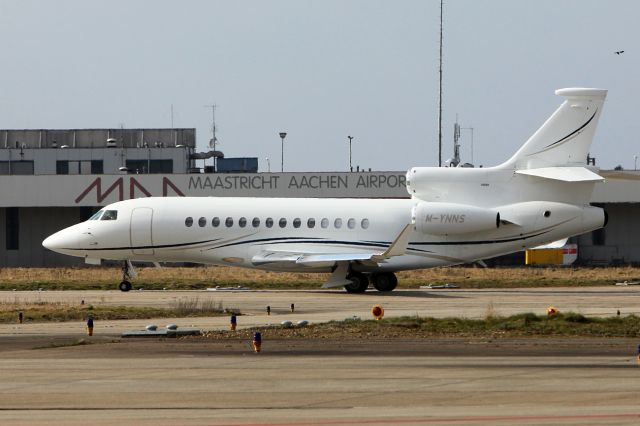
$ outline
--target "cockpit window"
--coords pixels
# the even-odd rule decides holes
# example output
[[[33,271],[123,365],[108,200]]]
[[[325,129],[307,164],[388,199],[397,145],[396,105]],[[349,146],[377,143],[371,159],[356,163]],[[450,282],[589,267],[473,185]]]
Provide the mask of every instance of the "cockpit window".
[[[97,212],[92,216],[87,220],[98,220],[100,217],[104,212],[104,210],[100,210]]]
[[[117,218],[117,211],[115,210],[106,210],[100,220],[116,220]]]

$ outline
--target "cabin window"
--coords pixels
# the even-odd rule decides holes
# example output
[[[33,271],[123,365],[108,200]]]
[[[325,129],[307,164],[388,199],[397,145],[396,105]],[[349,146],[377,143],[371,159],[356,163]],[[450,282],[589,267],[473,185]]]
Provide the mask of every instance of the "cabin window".
[[[260,223],[260,219],[256,217],[254,218],[253,218],[252,222],[252,226],[255,228],[259,227]]]
[[[284,228],[286,227],[287,223],[287,222],[286,218],[281,218],[279,221],[279,227]]]
[[[342,219],[340,218],[336,218],[334,222],[334,226],[336,229],[340,229],[342,226]]]
[[[300,218],[296,218],[293,220],[293,224],[294,228],[299,228],[301,226],[301,222]]]
[[[207,223],[207,219],[204,217],[200,217],[198,221],[198,225],[201,227],[205,227]]]
[[[309,218],[307,222],[307,227],[310,228],[314,228],[316,222],[314,218]]]
[[[348,228],[350,229],[354,229],[356,225],[356,222],[354,218],[349,218],[347,224]]]
[[[361,225],[362,229],[366,229],[368,228],[370,223],[369,224],[369,219],[365,219],[367,218],[363,219],[362,218]]]
[[[267,218],[265,222],[265,224],[267,228],[271,228],[273,226],[274,222],[272,218]]]
[[[247,223],[247,219],[245,217],[241,217],[238,222],[238,223],[241,228],[243,228],[245,227]]]
[[[193,225],[193,218],[191,217],[187,217],[185,220],[185,226],[190,227]]]
[[[214,217],[212,220],[212,226],[214,227],[218,227],[220,224],[220,218],[218,217]]]
[[[329,220],[327,218],[323,218],[321,221],[321,227],[323,228],[327,228],[329,225]]]
[[[117,210],[106,210],[102,216],[100,220],[117,220]]]
[[[234,222],[232,217],[227,217],[225,221],[225,226],[228,227],[232,227]]]

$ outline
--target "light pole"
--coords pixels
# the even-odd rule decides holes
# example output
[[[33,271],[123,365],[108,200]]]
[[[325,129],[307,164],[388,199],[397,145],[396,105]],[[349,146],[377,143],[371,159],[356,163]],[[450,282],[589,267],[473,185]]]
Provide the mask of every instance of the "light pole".
[[[284,162],[284,140],[287,135],[287,133],[285,132],[280,132],[279,135],[281,139],[281,172],[285,171],[284,170],[284,166],[283,168]]]
[[[634,170],[637,170],[637,163],[638,155],[634,155]]]
[[[353,137],[351,136],[347,136],[347,137],[349,140],[349,168],[351,172],[352,170],[352,141]]]
[[[268,167],[268,171],[269,173],[271,172],[270,165],[270,160],[267,156],[265,159],[267,163]]]

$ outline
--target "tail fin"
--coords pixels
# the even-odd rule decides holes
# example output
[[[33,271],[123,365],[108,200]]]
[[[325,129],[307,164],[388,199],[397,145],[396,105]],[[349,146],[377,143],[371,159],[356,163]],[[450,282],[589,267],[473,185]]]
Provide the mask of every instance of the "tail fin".
[[[504,168],[527,169],[561,166],[578,166],[586,164],[586,160],[607,93],[605,89],[581,88],[558,89],[555,94],[567,98],[552,115],[529,139],[513,156],[499,167]]]

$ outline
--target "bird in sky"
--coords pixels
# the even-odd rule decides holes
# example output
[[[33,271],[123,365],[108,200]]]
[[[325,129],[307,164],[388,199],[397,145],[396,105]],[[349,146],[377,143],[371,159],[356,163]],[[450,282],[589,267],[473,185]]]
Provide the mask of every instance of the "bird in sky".
[[[625,52],[624,50],[622,50],[614,52],[616,55],[619,55]]]

